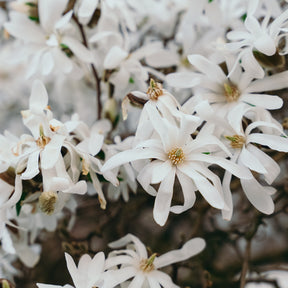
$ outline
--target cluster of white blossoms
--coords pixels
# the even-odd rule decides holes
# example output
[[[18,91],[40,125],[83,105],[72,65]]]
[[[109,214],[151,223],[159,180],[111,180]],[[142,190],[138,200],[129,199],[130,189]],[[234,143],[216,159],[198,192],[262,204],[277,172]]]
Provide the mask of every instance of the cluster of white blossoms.
[[[18,0],[7,2],[4,8],[0,8],[0,84],[1,103],[10,108],[22,104],[11,91],[14,85],[22,88],[16,92],[30,90],[29,109],[20,111],[26,131],[18,137],[6,129],[0,137],[0,278],[11,279],[20,272],[11,265],[17,256],[27,267],[34,267],[40,259],[41,246],[36,239],[42,230],[55,231],[65,211],[76,216],[77,195],[97,194],[100,208],[105,209],[110,200],[117,201],[122,197],[128,203],[130,190],[136,194],[140,186],[154,199],[153,218],[160,226],[166,225],[170,212],[180,214],[192,208],[201,194],[209,205],[219,210],[224,220],[232,220],[234,203],[231,178],[238,178],[246,197],[257,210],[268,215],[274,212],[273,196],[277,191],[272,185],[280,172],[279,164],[271,157],[271,151],[288,152],[288,138],[281,123],[273,117],[270,111],[280,109],[284,102],[277,91],[288,88],[288,74],[285,56],[288,52],[288,5],[275,0],[149,0],[145,1],[129,0]],[[103,252],[99,252],[92,258],[86,254],[81,257],[77,268],[71,256],[65,253],[67,266],[76,288],[111,288],[115,287],[142,288],[167,288],[178,287],[167,274],[158,269],[179,261],[183,261],[204,250],[205,242],[201,237],[190,240],[180,249],[171,251],[159,257],[156,253],[150,255],[137,237],[129,234],[109,245],[115,249],[128,245],[126,249],[112,251],[106,259]],[[71,285],[37,284],[39,288],[62,287],[71,288]],[[93,115],[92,95],[96,91],[97,116]],[[174,199],[176,192],[182,191],[182,204]],[[69,228],[74,226],[75,216],[70,219]],[[47,89],[53,104],[49,107]],[[60,116],[54,118],[53,110]]]

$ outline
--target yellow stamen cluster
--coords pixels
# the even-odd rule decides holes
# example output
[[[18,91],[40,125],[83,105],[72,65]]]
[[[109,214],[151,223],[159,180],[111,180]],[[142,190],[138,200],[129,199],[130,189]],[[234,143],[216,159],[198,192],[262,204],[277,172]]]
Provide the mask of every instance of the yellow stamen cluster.
[[[173,165],[177,165],[183,163],[183,162],[185,158],[184,152],[183,152],[182,148],[173,148],[175,149],[170,150],[168,154],[168,158],[169,158]]]
[[[224,94],[226,98],[227,102],[232,102],[237,101],[240,96],[240,91],[239,91],[237,86],[233,84],[229,83],[224,83]]]
[[[48,215],[54,214],[53,213],[55,209],[55,205],[57,201],[58,197],[57,193],[53,191],[45,191],[44,193],[43,191],[39,198],[39,207],[42,212]]]
[[[155,253],[152,255],[147,259],[142,259],[140,262],[140,269],[144,272],[149,272],[155,269],[155,267],[153,263],[155,259],[157,254]]]
[[[49,143],[51,139],[48,137],[44,135],[44,130],[42,125],[41,124],[39,128],[40,132],[39,135],[40,133],[40,135],[38,139],[37,138],[36,143],[41,149],[45,149],[43,148]]]
[[[235,135],[231,136],[226,136],[224,137],[232,142],[230,144],[232,148],[242,148],[244,144],[245,146],[246,141],[245,137],[244,137],[240,135]]]
[[[162,95],[163,95],[163,89],[161,83],[156,82],[152,79],[150,79],[150,85],[146,93],[147,93],[148,96],[150,100],[154,100],[154,101],[158,100],[158,97]]]
[[[49,143],[51,139],[48,137],[44,136],[40,136],[36,141],[36,143],[41,149],[45,149],[43,148]]]

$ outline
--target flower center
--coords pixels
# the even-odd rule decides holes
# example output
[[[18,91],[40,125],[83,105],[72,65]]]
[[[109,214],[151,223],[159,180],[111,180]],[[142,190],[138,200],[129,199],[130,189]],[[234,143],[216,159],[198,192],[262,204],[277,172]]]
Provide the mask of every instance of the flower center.
[[[183,163],[183,162],[185,158],[184,152],[183,152],[182,148],[175,148],[171,150],[170,150],[168,154],[168,157],[171,161],[173,165],[177,165]]]
[[[245,146],[246,141],[245,137],[244,137],[240,135],[235,135],[231,136],[225,136],[225,138],[231,141],[230,144],[232,148],[242,148],[244,144]]]
[[[151,78],[150,81],[150,85],[146,93],[150,99],[151,100],[157,101],[159,96],[163,95],[163,89],[161,83],[155,82],[154,79]]]
[[[152,255],[147,259],[142,259],[140,262],[140,269],[144,272],[149,272],[155,269],[155,267],[153,263],[157,254],[155,253]]]
[[[233,84],[229,83],[224,83],[224,94],[226,98],[227,102],[232,102],[237,101],[240,96],[240,91],[239,91],[237,86]]]
[[[40,133],[40,135],[38,139],[37,138],[36,143],[41,149],[45,149],[44,148],[50,141],[52,139],[44,135],[44,130],[42,125],[41,124],[39,128],[40,132],[39,135]]]
[[[54,214],[53,213],[55,209],[55,204],[58,198],[58,196],[56,192],[52,191],[45,191],[44,193],[43,191],[39,198],[39,207],[42,212],[48,215]]]

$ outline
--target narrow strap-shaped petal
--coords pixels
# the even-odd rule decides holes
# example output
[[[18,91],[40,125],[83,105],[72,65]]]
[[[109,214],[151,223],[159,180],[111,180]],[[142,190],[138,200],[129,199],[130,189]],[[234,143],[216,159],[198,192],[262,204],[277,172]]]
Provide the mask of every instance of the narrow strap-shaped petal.
[[[232,174],[239,178],[249,179],[251,175],[247,173],[247,169],[236,164],[222,157],[209,155],[201,154],[193,154],[189,156],[189,159],[187,156],[187,160],[192,161],[202,161],[207,163],[219,165],[220,166],[226,170],[230,171]]]
[[[135,248],[137,252],[137,253],[140,257],[141,258],[147,258],[147,252],[145,247],[143,243],[135,236],[131,234],[127,234],[127,235],[123,237],[118,240],[109,243],[109,247],[112,248],[116,248],[125,246],[131,242],[135,244]]]
[[[248,199],[255,208],[261,212],[269,215],[273,213],[274,211],[274,204],[271,195],[275,190],[273,187],[267,186],[263,186],[254,178],[250,178],[252,179],[240,179],[241,184],[244,191]]]
[[[185,174],[193,180],[195,184],[199,191],[210,205],[216,208],[221,209],[224,207],[224,201],[222,196],[222,192],[217,190],[206,178],[199,173],[194,170],[193,166],[191,167],[188,163],[184,163],[186,164],[184,165],[179,166],[179,170]]]
[[[132,266],[127,267],[116,270],[110,270],[105,273],[105,282],[104,287],[114,287],[121,283],[122,283],[131,278],[135,276],[137,273],[138,272],[136,268]]]
[[[158,281],[161,286],[161,287],[166,288],[180,288],[179,286],[174,284],[170,276],[163,272],[158,270],[154,270],[149,273],[149,278],[151,277]]]
[[[248,150],[243,145],[241,152],[239,156],[240,161],[247,167],[252,170],[257,172],[261,174],[263,174],[267,173],[267,170],[263,166],[259,160]]]
[[[35,150],[37,151],[32,152],[29,156],[26,169],[24,173],[21,174],[21,179],[25,180],[30,179],[31,179],[36,176],[39,172],[39,167],[38,163],[39,159],[40,149]]]
[[[136,274],[134,278],[130,283],[128,287],[129,288],[137,288],[142,287],[143,284],[145,279],[146,278],[144,274],[140,273],[139,273],[137,274]]]
[[[116,256],[108,257],[105,262],[105,269],[109,269],[113,267],[115,267],[119,265],[124,265],[129,264],[134,260],[130,257],[132,256],[124,255],[118,255],[120,256]],[[125,253],[125,250],[122,252]]]
[[[175,177],[175,172],[176,168],[174,168],[170,170],[170,171],[162,181],[158,190],[154,204],[153,213],[154,220],[161,226],[162,226],[166,223],[170,210],[171,203],[173,194],[173,189]]]
[[[171,73],[166,76],[166,81],[170,86],[178,88],[190,88],[199,85],[201,81],[201,74],[197,73],[189,72],[179,72],[175,73]]]
[[[194,54],[195,55],[189,55],[188,58],[189,62],[196,67],[199,71],[208,76],[208,78],[213,80],[214,81],[220,83],[218,84],[222,84],[226,81],[226,77],[222,69],[216,64],[212,62],[203,56]]]
[[[43,83],[39,80],[35,80],[33,83],[31,94],[29,100],[29,108],[32,113],[37,114],[42,114],[44,109],[47,108],[48,102],[48,95],[45,87]]]
[[[169,174],[173,167],[171,162],[169,159],[164,162],[160,161],[152,161],[151,164],[151,169],[153,169],[151,181],[151,184],[155,184],[160,182]]]
[[[242,102],[245,102],[249,104],[257,106],[262,107],[269,110],[273,110],[281,108],[283,104],[283,101],[279,96],[275,95],[258,94],[254,94],[250,93],[252,94],[243,94],[240,98]]]
[[[104,60],[104,68],[107,69],[112,69],[117,68],[120,64],[128,55],[128,53],[124,50],[118,46],[113,46],[109,51],[106,56]]]
[[[247,146],[247,150],[248,150],[258,159],[268,172],[269,173],[264,174],[265,179],[270,186],[272,183],[279,174],[280,172],[280,167],[276,161],[272,158],[266,154],[261,150],[255,146],[250,144],[248,145]]]
[[[183,245],[181,249],[175,250],[170,251],[166,253],[155,259],[154,264],[157,269],[161,268],[162,267],[167,266],[174,263],[186,260],[193,256],[198,254],[204,249],[206,245],[204,240],[201,238],[193,238],[188,241]]]
[[[275,135],[271,135],[258,133],[252,133],[254,134],[250,134],[247,138],[247,141],[254,143],[260,144],[264,146],[267,146],[272,149],[283,152],[288,152],[288,138],[283,137]]]
[[[180,183],[182,190],[184,201],[183,205],[177,205],[170,207],[170,211],[174,213],[179,214],[187,210],[193,206],[196,200],[196,196],[195,192],[197,189],[192,179],[191,179],[186,175],[182,173],[179,169],[177,169],[176,174]]]
[[[65,141],[65,136],[57,134],[53,136],[51,140],[45,147],[41,154],[41,167],[45,169],[48,169],[53,167],[57,161],[60,156],[61,149],[63,145],[64,139]]]

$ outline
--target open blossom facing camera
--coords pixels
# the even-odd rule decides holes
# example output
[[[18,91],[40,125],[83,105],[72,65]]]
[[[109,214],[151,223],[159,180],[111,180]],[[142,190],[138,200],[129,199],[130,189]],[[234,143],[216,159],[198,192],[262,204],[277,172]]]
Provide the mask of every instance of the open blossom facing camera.
[[[110,287],[115,287],[119,284],[131,279],[132,279],[129,283],[128,288],[139,287],[137,288],[150,287],[176,288],[180,286],[174,284],[172,280],[168,275],[161,271],[159,269],[177,262],[186,260],[201,252],[205,246],[205,241],[200,238],[194,238],[185,243],[181,249],[168,252],[158,257],[156,252],[149,257],[146,248],[140,240],[135,235],[128,234],[117,241],[110,243],[109,246],[114,249],[126,246],[126,249],[116,250],[110,253],[105,264],[105,268],[108,269],[107,286]],[[118,265],[122,265],[118,269],[117,268]]]

